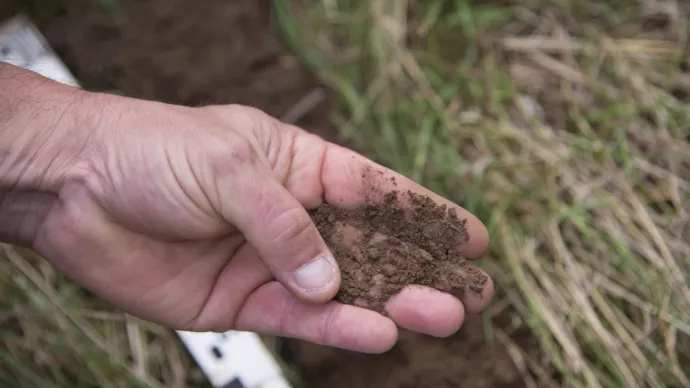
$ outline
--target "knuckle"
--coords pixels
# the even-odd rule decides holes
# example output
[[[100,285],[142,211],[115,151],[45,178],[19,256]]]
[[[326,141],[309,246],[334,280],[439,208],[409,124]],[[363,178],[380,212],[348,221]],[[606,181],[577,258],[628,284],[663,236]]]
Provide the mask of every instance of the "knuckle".
[[[233,133],[240,134],[252,139],[255,143],[257,150],[269,150],[271,144],[280,143],[275,141],[276,134],[280,132],[281,125],[280,121],[261,110],[256,108],[242,105],[231,104],[229,105],[220,105],[205,107],[204,109],[221,119],[221,125],[224,129],[224,132],[228,132],[227,128],[231,128]]]
[[[244,163],[252,162],[254,158],[255,153],[250,141],[245,138],[241,136],[234,136],[227,146],[226,155],[235,162]]]
[[[281,125],[280,121],[261,110],[253,107],[238,105],[230,105],[225,108],[224,116],[239,133],[247,134],[260,139],[264,137],[269,136],[280,131]]]
[[[235,104],[231,104],[223,107],[223,117],[229,121],[235,126],[239,129],[240,128],[248,126],[252,126],[256,120],[255,116],[253,113],[253,108],[246,106]]]
[[[270,223],[270,228],[274,236],[274,242],[277,244],[289,242],[291,243],[300,242],[309,242],[312,234],[312,221],[299,209],[290,209],[275,217]]]
[[[227,105],[215,105],[204,107],[203,109],[229,123],[230,123],[231,127],[239,130],[251,128],[261,123],[269,116],[264,112],[259,109],[253,107],[237,104],[229,104]]]
[[[247,106],[235,104],[227,105],[228,114],[233,116],[240,117],[244,120],[255,122],[264,120],[270,116],[260,109],[251,106]]]
[[[238,135],[224,136],[223,138],[210,140],[207,144],[204,151],[209,159],[214,172],[221,176],[230,171],[234,171],[247,164],[254,163],[256,156],[250,141],[243,137]]]

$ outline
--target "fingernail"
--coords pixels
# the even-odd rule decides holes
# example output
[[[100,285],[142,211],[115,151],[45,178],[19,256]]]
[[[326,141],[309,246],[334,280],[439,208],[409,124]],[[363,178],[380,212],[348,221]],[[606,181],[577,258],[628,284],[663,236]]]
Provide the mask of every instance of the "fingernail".
[[[305,264],[296,271],[295,276],[297,284],[304,290],[315,290],[328,287],[333,282],[335,275],[335,268],[329,259],[323,254],[317,255],[317,257]]]

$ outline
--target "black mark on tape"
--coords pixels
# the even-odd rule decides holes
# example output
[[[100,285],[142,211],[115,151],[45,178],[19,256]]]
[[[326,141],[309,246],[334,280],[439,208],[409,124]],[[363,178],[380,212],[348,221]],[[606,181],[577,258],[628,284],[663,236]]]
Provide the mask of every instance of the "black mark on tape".
[[[223,388],[245,388],[245,385],[238,379],[240,378],[235,378],[227,384],[222,387]]]

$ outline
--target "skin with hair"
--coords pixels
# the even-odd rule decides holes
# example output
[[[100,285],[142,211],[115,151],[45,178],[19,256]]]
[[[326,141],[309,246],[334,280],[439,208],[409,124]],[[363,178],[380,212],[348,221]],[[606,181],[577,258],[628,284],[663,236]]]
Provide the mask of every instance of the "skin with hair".
[[[303,339],[317,343],[364,352],[378,353],[391,349],[397,338],[397,326],[439,337],[447,336],[459,330],[466,313],[484,310],[493,292],[490,280],[482,296],[469,295],[464,299],[419,286],[409,286],[386,303],[388,318],[373,311],[332,301],[340,285],[339,267],[305,210],[326,203],[352,207],[363,204],[361,170],[366,166],[385,169],[362,156],[248,107],[232,105],[193,108],[90,92],[57,83],[9,64],[0,66],[0,241],[31,247],[69,278],[125,311],[173,329],[204,331],[242,330]],[[472,242],[461,248],[464,255],[476,259],[488,248],[488,234],[482,223],[470,213],[392,171],[386,172],[396,177],[397,189],[408,189],[453,207],[466,219]]]

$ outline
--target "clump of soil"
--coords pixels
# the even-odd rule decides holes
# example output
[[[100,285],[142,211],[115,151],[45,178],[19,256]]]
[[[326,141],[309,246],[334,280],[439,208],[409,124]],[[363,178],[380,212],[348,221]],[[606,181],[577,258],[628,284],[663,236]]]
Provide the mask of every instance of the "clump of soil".
[[[322,205],[312,213],[312,219],[339,263],[342,275],[341,288],[335,299],[341,302],[368,308],[385,314],[384,306],[388,299],[408,285],[413,284],[427,286],[462,297],[467,291],[481,294],[487,278],[479,269],[458,253],[458,247],[470,241],[465,220],[459,218],[454,208],[439,205],[430,198],[410,191],[391,190],[384,194],[379,184],[368,187],[368,191],[384,198],[380,201],[369,201],[363,206],[353,209],[345,209],[326,204]],[[372,174],[379,175],[368,168],[363,174],[363,180],[370,180]],[[398,187],[393,177],[391,183],[393,187]]]

